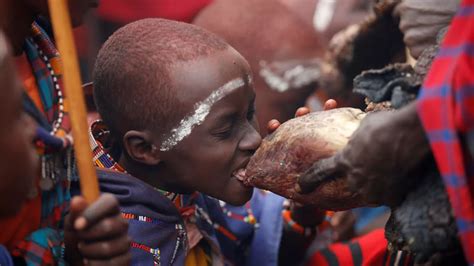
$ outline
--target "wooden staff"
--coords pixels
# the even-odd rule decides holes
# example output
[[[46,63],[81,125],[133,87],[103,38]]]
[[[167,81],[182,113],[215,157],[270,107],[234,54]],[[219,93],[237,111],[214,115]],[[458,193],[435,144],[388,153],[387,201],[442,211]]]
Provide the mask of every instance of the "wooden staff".
[[[50,14],[57,46],[62,58],[63,66],[63,78],[66,95],[66,100],[69,107],[69,111],[72,127],[72,132],[74,139],[74,146],[77,164],[80,177],[81,191],[88,203],[93,203],[100,195],[97,176],[92,160],[92,152],[89,143],[89,139],[86,107],[81,85],[82,84],[76,50],[74,42],[72,27],[67,0],[48,0]]]

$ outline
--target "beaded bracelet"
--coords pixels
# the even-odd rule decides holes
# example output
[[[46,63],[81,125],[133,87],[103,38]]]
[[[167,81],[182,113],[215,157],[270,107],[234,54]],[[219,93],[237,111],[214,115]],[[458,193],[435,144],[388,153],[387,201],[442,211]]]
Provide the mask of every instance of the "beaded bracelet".
[[[295,232],[306,237],[308,237],[316,235],[319,231],[317,226],[315,227],[305,227],[299,224],[292,219],[291,215],[291,211],[289,209],[285,209],[282,211],[282,215],[285,226],[286,226]]]

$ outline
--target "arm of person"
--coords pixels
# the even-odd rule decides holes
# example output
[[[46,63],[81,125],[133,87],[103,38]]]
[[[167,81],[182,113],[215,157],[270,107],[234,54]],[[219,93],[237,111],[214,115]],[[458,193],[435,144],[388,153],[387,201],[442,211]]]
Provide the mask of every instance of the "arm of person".
[[[304,174],[299,179],[296,189],[301,193],[308,193],[312,191],[321,183],[334,178],[346,177],[352,190],[366,197],[367,202],[371,204],[392,206],[400,202],[403,198],[406,185],[413,181],[409,177],[430,154],[430,147],[422,126],[418,117],[415,102],[397,111],[381,112],[370,114],[363,120],[360,126],[354,133],[344,149],[332,157],[317,162]]]
[[[292,202],[289,209],[286,217],[283,217],[283,232],[279,250],[279,265],[299,265],[305,257],[307,249],[311,245],[318,232],[317,227],[324,221],[326,212],[315,207],[307,205],[305,206]]]

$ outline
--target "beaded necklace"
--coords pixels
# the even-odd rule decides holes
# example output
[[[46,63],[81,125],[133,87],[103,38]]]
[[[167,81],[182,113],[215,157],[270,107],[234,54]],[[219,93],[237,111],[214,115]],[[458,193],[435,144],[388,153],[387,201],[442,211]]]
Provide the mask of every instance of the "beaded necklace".
[[[235,213],[232,212],[226,208],[226,203],[222,201],[219,201],[220,206],[224,214],[229,217],[233,219],[241,221],[249,224],[254,226],[255,228],[259,228],[259,224],[256,219],[252,211],[250,204],[248,201],[245,205],[247,213],[247,215],[245,216]]]
[[[161,265],[161,254],[160,249],[156,248],[156,249],[148,247],[148,246],[134,242],[132,242],[131,245],[132,248],[136,248],[152,254],[153,256],[153,264],[154,266],[158,266]]]
[[[238,240],[237,236],[227,229],[219,224],[212,221],[207,213],[200,207],[196,205],[196,211],[195,213],[196,217],[200,218],[210,225],[211,226],[217,231],[228,238],[233,241],[238,241]]]
[[[247,215],[245,216],[232,212],[226,208],[226,203],[222,201],[219,201],[220,206],[225,216],[229,217],[235,220],[241,221],[248,224],[252,225],[255,229],[259,228],[259,224],[256,219],[251,209],[250,202],[245,205],[247,213]],[[196,217],[200,218],[210,225],[217,231],[232,241],[239,242],[237,236],[223,226],[211,220],[209,216],[203,209],[196,205],[195,213]]]
[[[64,114],[64,105],[63,92],[60,85],[59,85],[57,76],[50,62],[48,57],[44,54],[43,50],[40,48],[38,44],[34,43],[35,47],[37,50],[41,59],[43,60],[52,78],[53,85],[57,94],[58,100],[58,116],[54,122],[53,123],[52,131],[50,132],[51,136],[56,134],[58,130],[62,125]]]
[[[29,101],[24,100],[24,107],[33,101],[29,97],[39,97],[44,109],[39,111],[38,107],[34,104],[24,110],[29,110],[30,116],[33,112],[32,118],[40,118],[40,125],[37,129],[36,140],[35,144],[41,159],[41,177],[39,181],[39,187],[44,194],[42,198],[49,198],[53,199],[58,194],[59,199],[53,204],[43,204],[48,207],[43,208],[42,217],[48,220],[55,220],[48,214],[52,211],[51,207],[62,209],[64,204],[58,204],[63,203],[69,199],[69,182],[74,171],[71,147],[72,139],[69,134],[69,122],[67,114],[67,109],[64,105],[65,97],[62,84],[62,68],[59,54],[46,32],[42,29],[38,23],[34,22],[31,29],[32,31],[30,37],[25,40],[24,51],[35,79],[39,96],[33,96],[25,94]],[[34,186],[29,196],[33,199],[39,192],[38,187]],[[60,188],[56,184],[61,184]],[[53,218],[58,215],[52,215]]]

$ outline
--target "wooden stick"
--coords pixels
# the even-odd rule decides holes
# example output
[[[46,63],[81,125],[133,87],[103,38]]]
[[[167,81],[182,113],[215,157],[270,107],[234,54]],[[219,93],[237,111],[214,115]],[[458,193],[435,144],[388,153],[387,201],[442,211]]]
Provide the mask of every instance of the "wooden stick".
[[[87,115],[84,97],[82,90],[80,73],[76,50],[74,42],[72,27],[67,0],[49,0],[49,9],[55,37],[56,43],[62,59],[63,65],[63,77],[66,95],[66,100],[69,107],[69,111],[72,127],[72,132],[74,139],[74,146],[77,164],[80,177],[81,191],[88,203],[91,203],[99,197],[99,187],[95,168],[92,161],[92,153],[89,142],[89,131],[87,121]]]

